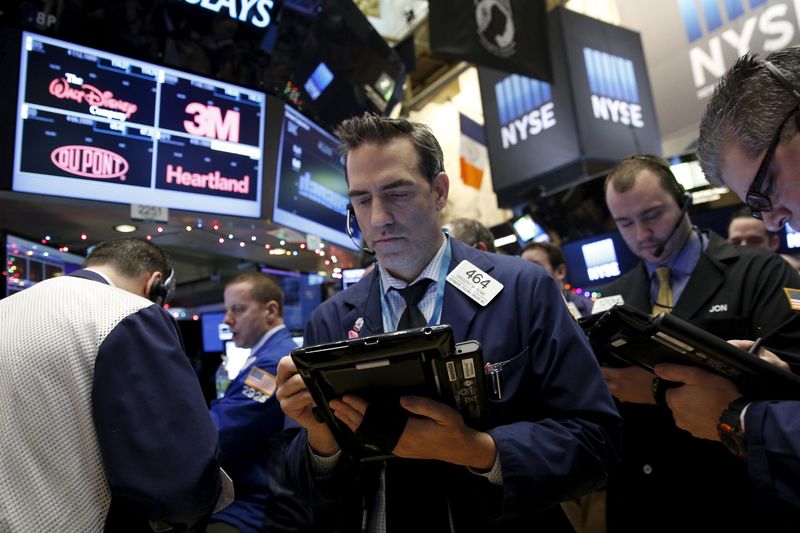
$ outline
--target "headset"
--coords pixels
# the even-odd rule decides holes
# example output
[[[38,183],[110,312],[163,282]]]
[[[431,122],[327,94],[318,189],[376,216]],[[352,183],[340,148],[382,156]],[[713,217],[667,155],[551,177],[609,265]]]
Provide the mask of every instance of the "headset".
[[[367,246],[363,246],[356,242],[353,229],[352,220],[355,216],[354,209],[351,203],[348,203],[346,209],[346,231],[349,237],[354,244],[364,253],[372,256],[376,255],[375,251]]]
[[[164,281],[162,272],[162,278],[155,279],[150,288],[149,299],[156,304],[162,306],[166,304],[171,298],[174,292],[176,283],[175,272],[171,265],[167,265],[169,274]]]
[[[675,177],[673,172],[660,157],[646,154],[639,154],[625,158],[628,160],[635,160],[644,161],[659,168],[665,175],[670,177],[674,188],[673,192],[677,203],[681,209],[680,214],[668,236],[662,242],[653,253],[656,258],[660,258],[664,252],[666,245],[672,238],[675,234],[683,221],[685,215],[692,204],[692,197]]]
[[[783,72],[771,62],[767,60],[762,60],[763,64],[765,67],[772,75],[789,93],[793,95],[795,99],[798,103],[798,107],[800,107],[800,91],[795,85],[791,83]],[[798,132],[800,132],[800,114],[795,113],[795,122]]]

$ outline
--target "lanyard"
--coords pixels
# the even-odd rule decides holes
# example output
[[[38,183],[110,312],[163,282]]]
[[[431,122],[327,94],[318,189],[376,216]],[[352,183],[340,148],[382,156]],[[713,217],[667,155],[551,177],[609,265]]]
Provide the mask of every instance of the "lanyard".
[[[445,236],[447,240],[439,272],[436,289],[436,300],[433,313],[428,321],[428,326],[439,324],[442,308],[447,275],[451,259],[451,246],[449,236]],[[391,332],[396,330],[396,325],[400,317],[395,317],[382,286],[382,280],[377,272],[376,273],[379,277],[380,287],[382,316],[384,332]]]

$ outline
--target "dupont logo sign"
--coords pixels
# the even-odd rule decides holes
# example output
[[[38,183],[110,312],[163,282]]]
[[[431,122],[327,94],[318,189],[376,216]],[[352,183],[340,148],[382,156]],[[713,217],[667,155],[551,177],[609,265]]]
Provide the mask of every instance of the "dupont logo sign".
[[[727,0],[720,2],[713,0],[676,0],[678,10],[682,19],[688,42],[691,46],[689,50],[689,62],[698,99],[704,99],[712,93],[717,80],[724,74],[737,58],[749,51],[760,52],[764,55],[797,43],[796,39],[799,21],[798,0],[788,0],[781,2],[762,0]]]
[[[514,74],[503,79],[495,85],[495,94],[497,103],[499,120],[501,127],[501,137],[503,149],[507,149],[556,125],[556,121],[551,87],[549,83]]]
[[[57,148],[51,152],[51,161],[58,168],[68,173],[84,177],[98,179],[107,179],[118,178],[123,182],[126,178],[126,173],[129,167],[128,161],[118,154],[105,149],[89,146],[69,145]]]
[[[644,127],[642,112],[634,67],[631,60],[588,48],[584,48],[583,53],[591,97],[593,113],[595,118],[640,128]]]

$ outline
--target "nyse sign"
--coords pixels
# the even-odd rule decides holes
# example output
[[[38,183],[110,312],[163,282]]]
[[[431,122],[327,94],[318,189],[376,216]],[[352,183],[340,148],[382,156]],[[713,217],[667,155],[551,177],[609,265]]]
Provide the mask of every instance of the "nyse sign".
[[[769,53],[795,43],[800,23],[800,0],[780,2],[769,5],[764,1],[750,2],[751,12],[745,12],[741,0],[722,3],[726,10],[719,13],[719,5],[715,6],[718,11],[706,10],[701,13],[694,10],[695,6],[684,0],[678,0],[686,31],[691,44],[688,55],[694,85],[698,99],[704,99],[710,95],[717,80],[726,72],[732,62],[725,59],[732,56],[739,57],[751,50]],[[727,18],[728,24],[722,24]]]
[[[553,100],[551,84],[534,79],[514,74],[503,79],[495,84],[495,96],[498,109],[498,116],[501,126],[501,142],[504,150],[516,145],[556,125],[556,117]]]
[[[595,118],[640,128],[644,128],[644,122],[642,116],[642,110],[633,62],[629,59],[616,56],[600,51],[589,48],[583,48],[584,62],[590,90],[593,113]]]

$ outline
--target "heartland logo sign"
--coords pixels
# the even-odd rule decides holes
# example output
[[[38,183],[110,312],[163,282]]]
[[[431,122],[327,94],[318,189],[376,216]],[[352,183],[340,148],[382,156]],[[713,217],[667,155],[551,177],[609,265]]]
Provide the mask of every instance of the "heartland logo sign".
[[[123,182],[126,178],[126,173],[129,168],[128,161],[118,154],[104,149],[91,146],[73,145],[58,147],[51,154],[51,161],[58,168],[68,173],[84,177],[98,179],[109,179],[118,178]]]
[[[583,52],[586,70],[588,79],[594,117],[598,119],[643,128],[644,124],[634,68],[631,60],[588,48],[584,48]]]
[[[249,175],[245,175],[242,179],[223,177],[219,171],[204,173],[197,173],[185,171],[182,166],[178,165],[167,164],[166,169],[166,184],[173,184],[196,189],[231,192],[244,195],[250,194],[250,179]]]
[[[721,2],[702,0],[699,4],[693,0],[677,0],[677,6],[683,21],[688,41],[692,46],[689,50],[689,60],[697,98],[702,99],[710,96],[717,81],[732,64],[733,60],[751,50],[767,54],[796,43],[797,30],[800,25],[800,5],[799,1],[772,2],[767,7],[767,0],[728,0]]]
[[[551,84],[534,79],[514,74],[502,80],[495,85],[495,93],[498,110],[499,121],[501,125],[501,137],[503,149],[507,149],[524,141],[530,136],[535,136],[556,125]]]

